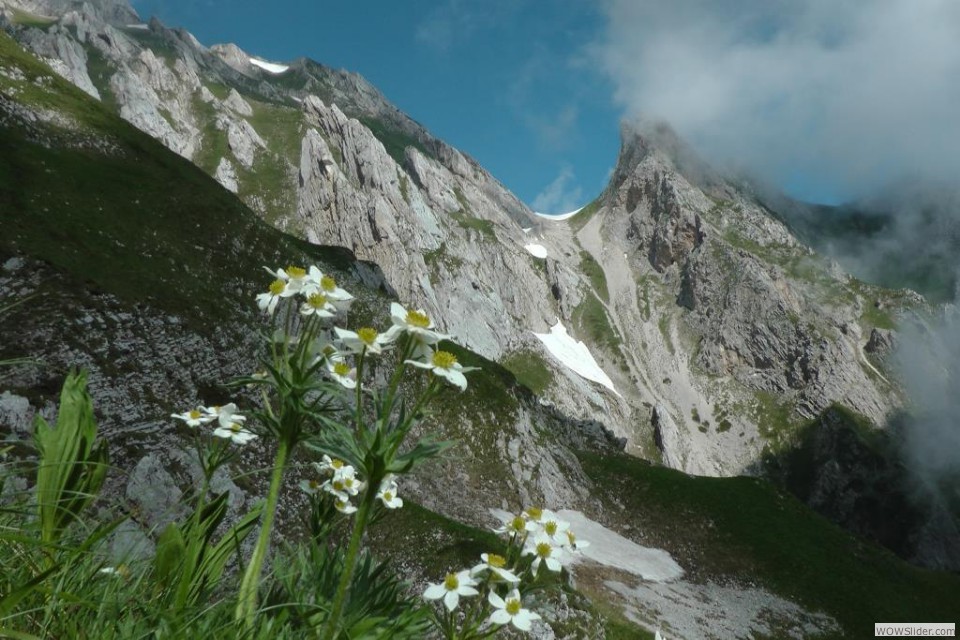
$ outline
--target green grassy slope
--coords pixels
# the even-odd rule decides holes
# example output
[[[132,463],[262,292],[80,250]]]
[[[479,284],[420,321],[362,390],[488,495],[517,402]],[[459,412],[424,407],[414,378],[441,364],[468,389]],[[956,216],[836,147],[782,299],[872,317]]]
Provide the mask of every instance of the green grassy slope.
[[[869,637],[874,621],[955,620],[960,610],[960,576],[923,570],[910,565],[880,547],[857,538],[818,515],[802,503],[764,481],[751,478],[717,478],[693,477],[627,457],[580,454],[582,464],[599,491],[598,500],[611,505],[615,499],[624,505],[619,518],[643,532],[639,542],[668,550],[694,580],[734,580],[744,584],[758,584],[807,608],[831,614],[845,629],[837,638]]]
[[[247,207],[200,170],[102,107],[99,103],[58,77],[4,35],[0,35],[0,57],[6,65],[15,64],[27,76],[23,82],[0,76],[0,87],[6,95],[15,94],[17,101],[41,109],[54,109],[74,121],[71,127],[43,126],[38,134],[50,142],[38,145],[22,126],[0,126],[0,214],[5,232],[0,237],[0,253],[23,253],[45,261],[129,302],[151,302],[172,313],[212,319],[235,313],[230,300],[237,286],[247,291],[246,283],[264,281],[261,265],[313,260],[344,269],[353,261],[348,251],[313,246],[285,235],[259,220]]]

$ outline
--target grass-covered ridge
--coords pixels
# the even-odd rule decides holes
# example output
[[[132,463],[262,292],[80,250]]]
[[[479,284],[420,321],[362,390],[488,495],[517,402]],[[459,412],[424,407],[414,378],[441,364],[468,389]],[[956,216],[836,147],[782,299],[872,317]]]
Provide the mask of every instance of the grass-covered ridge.
[[[598,489],[598,501],[619,500],[624,505],[624,524],[642,524],[639,543],[667,549],[695,580],[708,579],[758,584],[811,610],[829,613],[844,627],[836,640],[868,636],[876,621],[952,620],[956,616],[960,576],[914,568],[884,549],[860,539],[834,525],[770,483],[754,478],[716,478],[694,477],[624,456],[602,456],[580,453],[581,462]]]
[[[219,317],[230,310],[213,303],[261,271],[260,266],[302,256],[343,268],[353,261],[346,250],[319,248],[283,234],[263,222],[240,201],[194,165],[170,151],[61,78],[24,51],[5,34],[0,34],[0,54],[6,67],[14,63],[27,77],[22,83],[0,76],[0,88],[17,91],[17,100],[33,108],[54,110],[73,122],[72,130],[46,124],[41,133],[55,142],[50,146],[35,143],[25,127],[0,126],[0,207],[5,231],[0,238],[0,253],[24,253],[43,260],[129,302],[153,302],[165,310],[187,316]]]

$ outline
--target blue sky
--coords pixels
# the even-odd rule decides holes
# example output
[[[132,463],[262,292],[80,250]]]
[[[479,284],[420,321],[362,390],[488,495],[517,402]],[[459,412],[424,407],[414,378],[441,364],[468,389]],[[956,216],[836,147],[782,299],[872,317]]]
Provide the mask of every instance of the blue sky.
[[[524,201],[556,213],[582,206],[600,192],[617,157],[620,109],[612,103],[613,85],[588,62],[586,49],[603,27],[603,17],[590,0],[474,0],[378,2],[329,2],[286,0],[138,0],[133,5],[145,20],[154,14],[169,26],[184,26],[206,45],[232,41],[248,52],[281,62],[305,55],[327,65],[359,72],[379,88],[391,101],[438,136],[471,155]]]
[[[602,190],[617,156],[619,120],[625,114],[665,120],[713,164],[751,174],[803,200],[830,203],[870,196],[901,179],[955,182],[960,170],[960,119],[955,115],[960,94],[960,4],[957,0],[668,0],[419,0],[348,2],[302,0],[132,0],[142,17],[158,16],[166,25],[186,27],[207,45],[232,41],[251,53],[282,62],[305,55],[322,63],[361,73],[399,107],[443,139],[473,156],[534,209],[557,214],[587,203]]]

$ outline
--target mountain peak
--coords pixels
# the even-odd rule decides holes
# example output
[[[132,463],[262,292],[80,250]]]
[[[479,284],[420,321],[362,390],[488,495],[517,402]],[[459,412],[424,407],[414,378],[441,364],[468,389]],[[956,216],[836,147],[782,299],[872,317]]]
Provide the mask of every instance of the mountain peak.
[[[107,23],[115,25],[141,24],[141,18],[127,0],[99,0],[95,3],[91,3],[84,0],[0,0],[0,6],[16,9],[35,15],[54,17],[60,17],[72,11],[92,11]]]
[[[703,159],[699,155],[669,124],[661,120],[634,118],[621,121],[620,130],[621,144],[617,164],[610,184],[615,188],[632,175],[638,166],[654,157],[685,177],[691,183],[706,192],[726,189],[727,183],[724,176]]]

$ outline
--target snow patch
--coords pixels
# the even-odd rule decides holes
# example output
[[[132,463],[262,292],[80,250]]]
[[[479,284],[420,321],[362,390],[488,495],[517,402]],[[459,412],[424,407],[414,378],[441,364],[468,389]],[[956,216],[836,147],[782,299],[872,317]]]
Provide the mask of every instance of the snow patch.
[[[250,63],[271,73],[277,74],[285,72],[289,70],[289,66],[269,62],[256,58],[252,57],[248,59]]]
[[[568,219],[574,216],[584,208],[582,207],[567,213],[555,215],[545,213],[535,212],[535,215],[540,217],[546,219],[554,221],[560,221]]]
[[[149,28],[150,27],[146,24],[143,23],[139,24],[128,24],[124,26],[129,29],[144,30],[148,30]]]
[[[560,321],[550,329],[550,334],[533,333],[546,347],[551,354],[565,366],[584,378],[603,385],[619,396],[611,380],[597,363],[586,345],[581,341],[577,341],[570,336]]]
[[[539,244],[532,243],[525,245],[525,249],[532,255],[537,258],[544,259],[548,256],[547,249],[543,246]]]
[[[577,539],[591,543],[574,555],[568,557],[573,565],[589,560],[602,565],[618,569],[639,577],[648,582],[660,583],[675,580],[683,576],[684,571],[673,559],[669,553],[663,550],[641,546],[592,520],[580,512],[571,510],[561,510],[556,513],[561,520],[568,522]],[[502,521],[510,519],[513,515],[500,509],[489,509],[490,513]]]

